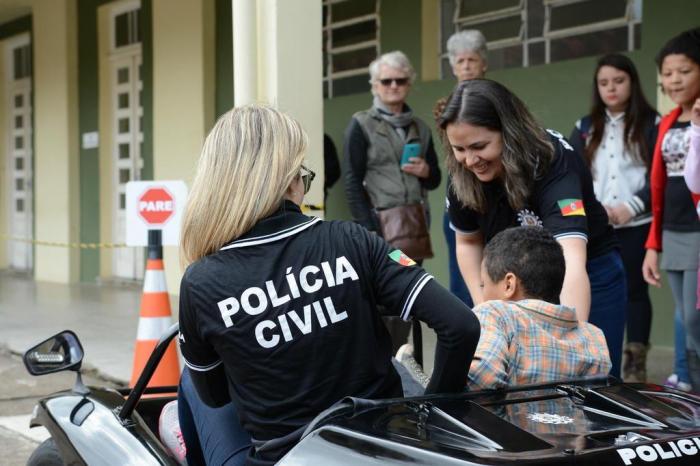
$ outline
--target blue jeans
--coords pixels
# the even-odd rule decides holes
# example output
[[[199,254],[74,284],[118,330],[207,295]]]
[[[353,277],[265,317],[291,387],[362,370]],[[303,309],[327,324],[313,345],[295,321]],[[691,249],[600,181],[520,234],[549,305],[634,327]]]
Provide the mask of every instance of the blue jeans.
[[[208,406],[200,399],[192,382],[188,367],[182,373],[178,394],[178,416],[187,452],[186,458],[189,466],[209,465],[244,466],[251,446],[250,436],[240,424],[235,406],[231,403],[219,408],[212,408]],[[392,363],[400,376],[405,396],[418,396],[424,394],[424,389],[399,362],[392,358]]]
[[[455,232],[449,227],[449,215],[446,210],[443,216],[443,230],[446,241],[448,257],[449,279],[449,290],[469,307],[473,307],[473,302],[458,266],[456,255],[456,241]]]
[[[586,265],[591,288],[591,308],[589,322],[602,330],[605,336],[612,364],[611,375],[619,378],[620,374],[626,317],[627,297],[625,271],[619,251],[613,251],[605,255],[588,260]]]
[[[686,383],[690,383],[690,379],[686,351],[686,341],[685,328],[683,320],[683,312],[677,307],[674,313],[674,373],[678,376],[678,380]]]
[[[686,349],[700,354],[700,313],[697,309],[697,283],[698,275],[697,270],[667,270],[667,276],[677,310],[680,312],[685,333],[685,341]]]
[[[182,373],[178,394],[178,412],[180,424],[187,451],[187,461],[190,466],[203,464],[212,465],[240,466],[244,465],[251,446],[250,436],[241,426],[235,406],[231,403],[219,408],[212,408],[208,406],[199,398],[190,376],[189,369],[185,368]]]

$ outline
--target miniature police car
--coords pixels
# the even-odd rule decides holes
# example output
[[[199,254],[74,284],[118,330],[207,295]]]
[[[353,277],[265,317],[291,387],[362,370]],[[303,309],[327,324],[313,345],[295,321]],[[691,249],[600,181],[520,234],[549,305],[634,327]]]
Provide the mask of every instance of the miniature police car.
[[[593,465],[597,466],[664,465],[700,465],[700,397],[652,384],[625,384],[613,378],[603,377],[515,387],[503,390],[382,400],[347,398],[317,416],[306,429],[300,441],[278,464],[282,466],[311,465],[333,466],[338,465]],[[146,387],[168,346],[179,331],[175,323],[159,341],[133,389],[114,390],[109,388],[84,386],[79,373],[84,351],[74,332],[64,331],[29,349],[23,357],[30,374],[38,375],[67,370],[77,371],[74,388],[50,395],[40,400],[31,416],[31,426],[45,426],[51,436],[34,451],[27,464],[35,466],[109,464],[177,465],[176,460],[158,437],[158,419],[164,405],[175,397],[176,387]]]
[[[518,387],[500,391],[482,391],[449,396],[444,395],[398,400],[376,401],[348,399],[319,416],[307,430],[301,441],[278,463],[283,466],[308,464],[341,465],[355,464],[372,465],[621,465],[700,465],[700,397],[650,384],[624,384],[611,377]]]

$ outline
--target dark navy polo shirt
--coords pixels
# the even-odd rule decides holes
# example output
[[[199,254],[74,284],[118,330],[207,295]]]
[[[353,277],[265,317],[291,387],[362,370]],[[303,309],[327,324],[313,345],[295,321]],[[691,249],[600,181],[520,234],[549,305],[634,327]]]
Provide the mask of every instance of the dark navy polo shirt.
[[[509,205],[505,189],[500,179],[483,184],[487,207],[483,214],[464,206],[451,189],[448,191],[447,202],[451,228],[459,234],[483,233],[485,244],[501,231],[509,227],[531,225],[542,225],[556,238],[578,237],[587,241],[587,255],[589,259],[603,255],[617,247],[617,241],[604,208],[595,197],[591,173],[582,157],[576,154],[561,134],[551,130],[547,130],[555,150],[555,156],[545,173],[538,177],[533,174],[533,186],[532,193],[522,209],[516,211]]]
[[[381,304],[389,314],[409,319],[414,301],[431,276],[399,252],[391,249],[382,239],[358,225],[347,222],[328,222],[301,214],[299,207],[287,200],[280,210],[260,222],[248,233],[189,266],[181,283],[180,310],[181,350],[187,366],[194,371],[208,371],[222,363],[226,369],[231,396],[239,411],[243,426],[257,440],[265,441],[285,436],[304,426],[323,410],[346,396],[381,398],[402,396],[400,380],[391,363],[391,341],[377,307]]]

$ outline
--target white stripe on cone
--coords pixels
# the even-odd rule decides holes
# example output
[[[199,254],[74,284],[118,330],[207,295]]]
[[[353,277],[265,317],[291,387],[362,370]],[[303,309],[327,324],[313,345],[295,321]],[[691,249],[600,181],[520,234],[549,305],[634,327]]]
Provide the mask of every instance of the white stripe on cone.
[[[162,335],[167,331],[172,324],[171,317],[141,317],[139,320],[137,334],[137,340],[159,340]]]
[[[165,275],[163,270],[146,270],[145,274],[143,292],[167,292],[166,280]]]

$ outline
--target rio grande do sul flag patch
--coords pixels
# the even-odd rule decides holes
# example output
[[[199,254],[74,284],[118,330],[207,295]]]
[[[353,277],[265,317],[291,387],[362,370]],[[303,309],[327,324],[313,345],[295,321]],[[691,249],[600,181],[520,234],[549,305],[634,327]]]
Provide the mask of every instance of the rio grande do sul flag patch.
[[[411,266],[417,263],[409,257],[400,250],[397,249],[389,253],[389,257],[394,261],[404,266]]]
[[[580,199],[564,199],[557,202],[561,212],[562,216],[586,216],[582,200]]]

